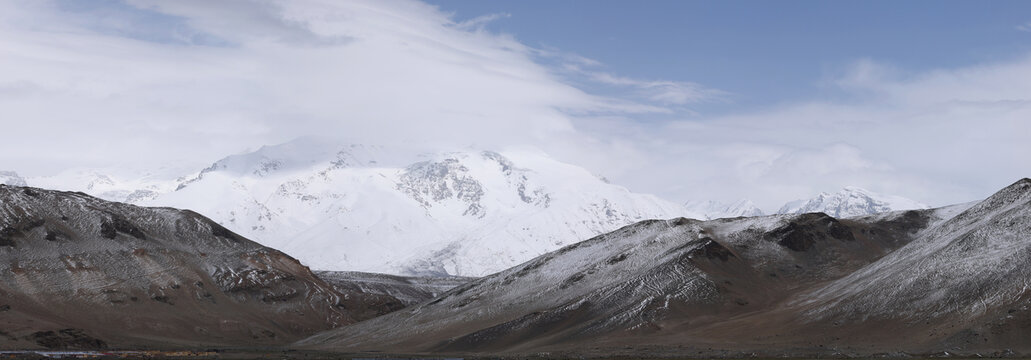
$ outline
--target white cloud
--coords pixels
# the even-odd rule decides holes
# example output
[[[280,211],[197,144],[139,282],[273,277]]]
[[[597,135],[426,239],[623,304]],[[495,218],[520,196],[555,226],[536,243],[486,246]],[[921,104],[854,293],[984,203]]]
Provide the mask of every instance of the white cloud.
[[[668,170],[652,179],[677,178],[678,182],[654,180],[646,185],[683,198],[716,198],[733,199],[735,195],[753,198],[768,209],[793,198],[809,197],[817,191],[834,191],[844,185],[857,185],[883,192],[905,195],[938,206],[981,198],[1022,177],[1031,176],[1031,143],[1031,76],[1031,57],[1014,61],[908,74],[868,60],[859,62],[839,80],[844,89],[860,95],[854,100],[805,102],[732,115],[673,122],[641,137],[646,138],[640,151],[666,154],[657,161],[676,164],[677,170]],[[663,166],[652,162],[628,172]]]
[[[1031,32],[1031,22],[1027,22],[1029,23],[1022,24],[1015,27],[1018,31],[1029,32]]]
[[[0,168],[30,173],[54,172],[68,166],[152,165],[180,161],[201,166],[227,154],[308,134],[335,135],[368,142],[418,144],[428,147],[459,144],[495,148],[528,144],[541,147],[567,161],[579,163],[635,190],[657,193],[673,200],[750,198],[770,210],[787,201],[852,184],[937,205],[975,199],[1031,173],[1031,120],[1031,59],[910,73],[864,58],[831,82],[847,95],[840,101],[815,100],[720,116],[691,113],[687,107],[704,102],[727,101],[731,94],[687,81],[643,80],[604,71],[601,62],[557,49],[528,47],[511,36],[485,31],[482,25],[503,15],[491,15],[460,23],[436,8],[416,1],[265,1],[233,2],[132,0],[122,7],[72,11],[45,1],[0,2],[0,123],[6,136],[0,144]],[[616,88],[622,96],[592,94],[572,84]]]
[[[533,61],[541,53],[507,36],[482,31],[481,25],[502,15],[487,16],[458,24],[434,7],[413,1],[258,1],[236,2],[130,0],[120,7],[70,11],[50,2],[4,3],[0,18],[0,90],[0,117],[9,133],[34,134],[3,142],[2,166],[30,172],[57,167],[122,161],[139,162],[172,158],[206,163],[226,154],[311,133],[332,134],[379,143],[473,144],[489,147],[528,143],[549,143],[551,139],[577,137],[569,114],[638,113],[670,112],[659,104],[592,95],[560,81],[550,69]],[[175,24],[175,28],[147,28],[147,20]],[[178,41],[174,34],[192,34],[185,39],[204,38],[207,42]],[[143,21],[125,22],[125,17]]]
[[[709,88],[693,82],[662,80],[645,80],[616,75],[611,73],[592,69],[603,65],[599,62],[581,57],[563,56],[564,64],[560,67],[566,72],[581,76],[592,82],[619,87],[630,88],[631,92],[628,97],[642,98],[651,102],[664,105],[683,105],[722,101],[726,101],[731,94],[721,90]]]
[[[707,88],[697,83],[662,80],[642,80],[618,76],[603,72],[585,72],[592,80],[606,84],[632,87],[638,89],[646,98],[660,103],[680,105],[720,100],[728,95],[726,92]]]
[[[465,30],[482,30],[484,26],[499,19],[510,18],[512,14],[504,13],[497,13],[493,14],[489,14],[480,16],[455,24],[455,27]]]

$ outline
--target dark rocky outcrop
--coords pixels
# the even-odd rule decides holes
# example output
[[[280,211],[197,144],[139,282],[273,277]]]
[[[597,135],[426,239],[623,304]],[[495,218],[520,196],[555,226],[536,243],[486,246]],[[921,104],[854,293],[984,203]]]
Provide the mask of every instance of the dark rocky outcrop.
[[[808,251],[819,242],[826,240],[854,241],[855,238],[850,228],[834,218],[822,213],[802,214],[791,220],[786,224],[771,231],[766,234],[767,240],[773,241],[794,251]]]
[[[100,227],[100,235],[105,238],[110,239],[115,239],[118,233],[125,234],[141,240],[146,240],[146,234],[138,227],[128,220],[120,216],[115,215],[109,220],[102,221]]]

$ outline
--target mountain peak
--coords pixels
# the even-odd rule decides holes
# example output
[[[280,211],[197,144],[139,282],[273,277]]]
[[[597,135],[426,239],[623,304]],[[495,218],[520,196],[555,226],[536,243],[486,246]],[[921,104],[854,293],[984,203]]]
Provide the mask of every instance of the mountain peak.
[[[1022,191],[1024,192],[1031,191],[1031,179],[1027,178],[1024,178],[1007,187],[1003,190],[1009,189],[1013,189],[1010,191]]]
[[[996,192],[976,205],[967,210],[967,213],[976,214],[984,212],[991,211],[1012,206],[1031,197],[1031,179],[1027,178],[1023,178],[1004,188]]]
[[[294,144],[287,146],[269,146],[251,154],[235,155],[215,164],[239,163],[245,165],[241,170],[216,167],[183,184],[179,190],[146,199],[142,204],[195,209],[213,218],[226,227],[258,241],[292,253],[311,266],[324,270],[352,270],[410,274],[441,273],[478,276],[489,274],[554,249],[640,220],[684,216],[684,208],[649,195],[633,193],[623,187],[603,182],[586,169],[554,159],[543,152],[525,149],[496,152],[485,149],[465,149],[447,152],[419,153],[406,148],[344,145],[325,151],[296,151],[310,146]],[[372,166],[340,157],[344,152],[358,156],[387,154],[386,160]],[[254,176],[252,165],[263,163],[255,160],[281,160],[268,176]]]
[[[822,192],[814,198],[807,200],[797,200],[786,204],[777,212],[783,214],[794,214],[814,212],[822,212],[837,218],[859,216],[898,210],[925,209],[930,208],[926,205],[900,196],[879,194],[857,186],[846,186],[836,193]]]

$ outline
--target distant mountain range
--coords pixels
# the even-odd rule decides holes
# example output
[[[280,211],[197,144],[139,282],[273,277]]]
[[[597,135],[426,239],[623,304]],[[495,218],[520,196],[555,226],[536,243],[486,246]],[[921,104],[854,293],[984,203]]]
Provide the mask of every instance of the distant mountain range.
[[[928,209],[927,205],[899,196],[882,195],[857,187],[849,186],[836,193],[821,193],[812,199],[792,201],[786,204],[776,213],[783,214],[797,214],[817,212],[822,212],[837,218],[843,218],[873,214],[899,210]]]
[[[837,218],[845,218],[901,210],[926,209],[930,207],[921,203],[898,196],[880,194],[854,186],[848,186],[836,193],[820,193],[814,198],[789,202],[779,209],[775,214],[796,214],[821,212]],[[703,220],[722,218],[745,217],[761,216],[765,213],[749,200],[743,199],[730,203],[725,203],[717,201],[688,201],[684,206],[690,211],[701,215]]]
[[[289,252],[308,265],[321,270],[374,272],[413,275],[448,275],[481,276],[505,269],[547,252],[641,220],[684,216],[702,220],[763,215],[763,211],[747,199],[724,204],[716,201],[693,201],[680,205],[611,184],[580,167],[558,161],[540,152],[531,150],[500,152],[469,150],[422,154],[381,146],[346,144],[314,138],[304,138],[227,157],[193,174],[170,168],[147,171],[103,169],[72,169],[53,176],[23,178],[12,172],[0,172],[0,182],[82,192],[105,199],[149,206],[166,206],[191,209],[210,217],[227,228],[263,244]],[[857,216],[895,210],[928,208],[922,204],[896,196],[886,196],[849,186],[840,192],[786,204],[778,213],[823,212],[835,217]]]

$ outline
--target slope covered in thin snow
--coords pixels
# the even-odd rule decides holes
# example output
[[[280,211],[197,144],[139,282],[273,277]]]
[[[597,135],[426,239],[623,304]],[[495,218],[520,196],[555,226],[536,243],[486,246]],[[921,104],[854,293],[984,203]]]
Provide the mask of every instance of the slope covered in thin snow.
[[[788,298],[799,289],[810,288],[842,277],[905,244],[930,221],[929,215],[915,212],[865,221],[838,220],[823,214],[782,215],[702,221],[682,218],[644,221],[552,252],[517,266],[459,287],[431,301],[355,325],[333,330],[302,341],[301,346],[321,349],[459,353],[498,353],[525,354],[545,351],[571,355],[612,355],[626,347],[642,345],[677,348],[697,339],[698,334],[684,335],[731,318],[762,311]],[[728,346],[747,349],[749,332],[739,331]],[[878,237],[866,236],[873,231],[892,235]]]
[[[824,317],[833,312],[852,317],[912,317],[919,316],[938,318],[956,315],[979,316],[1002,304],[1018,303],[1031,299],[1031,262],[1025,255],[1031,252],[1031,180],[1023,179],[932,228],[919,238],[875,263],[814,293],[811,302],[826,302],[818,312]]]
[[[906,198],[898,196],[878,194],[858,187],[849,186],[836,193],[821,193],[812,199],[804,200],[797,200],[786,204],[776,213],[783,214],[796,214],[816,212],[821,212],[837,218],[842,218],[901,210],[928,209],[928,206]]]
[[[345,270],[388,273],[479,276],[496,272],[557,248],[643,219],[691,216],[684,208],[649,195],[635,194],[622,187],[605,182],[584,169],[557,161],[538,151],[466,151],[424,154],[416,158],[377,146],[345,145],[308,139],[303,139],[225,158],[180,185],[177,190],[140,203],[192,209],[211,217],[224,226],[262,243],[290,253],[312,267],[323,270]]]
[[[1031,353],[1026,337],[1031,325],[1031,182],[1025,178],[982,201],[936,209],[898,211],[838,219],[819,213],[794,214],[701,221],[682,219],[641,222],[547,254],[513,268],[458,287],[430,301],[381,317],[325,332],[297,343],[303,348],[363,351],[373,350],[464,355],[503,354],[515,356],[545,353],[557,357],[588,356],[766,356],[777,357],[870,356],[886,353],[923,356],[947,352],[975,356]]]

